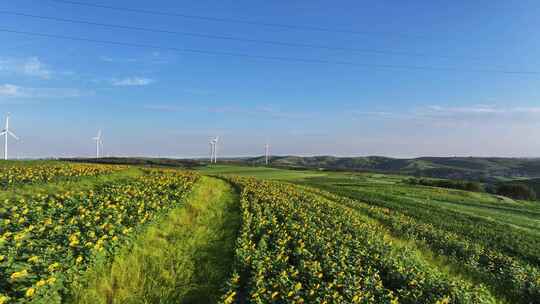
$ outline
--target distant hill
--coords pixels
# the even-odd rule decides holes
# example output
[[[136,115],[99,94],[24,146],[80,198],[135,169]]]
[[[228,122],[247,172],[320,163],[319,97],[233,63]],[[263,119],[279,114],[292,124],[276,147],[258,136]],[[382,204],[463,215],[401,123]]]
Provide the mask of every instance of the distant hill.
[[[202,165],[199,161],[195,160],[181,159],[159,158],[133,157],[105,157],[101,158],[64,158],[59,160],[65,161],[89,163],[110,164],[132,165],[162,167],[176,167],[189,169]]]
[[[362,157],[346,157],[324,156],[303,157],[299,156],[271,156],[269,165],[280,168],[343,171],[364,171],[413,175],[419,177],[426,177],[467,180],[486,182],[496,182],[520,179],[540,179],[540,158],[503,158],[463,157],[425,157],[409,159],[402,159],[376,156]],[[105,163],[112,164],[122,164],[192,168],[206,165],[205,160],[132,157],[120,158],[85,158],[63,159],[69,161]],[[265,162],[264,157],[245,157],[241,158],[221,158],[219,163],[228,163],[252,166],[262,166]],[[536,180],[533,184],[540,184]]]
[[[346,157],[324,156],[303,157],[295,156],[275,156],[270,158],[271,165],[275,167],[298,169],[338,170],[351,171],[373,171],[378,172],[407,174],[416,176],[485,181],[490,181],[521,178],[540,178],[540,158],[494,158],[472,157],[425,157],[410,159],[401,159],[375,156],[363,157]],[[234,161],[250,165],[264,165],[264,157],[253,157]]]
[[[509,184],[523,184],[525,185],[534,191],[537,196],[540,195],[540,178],[534,178],[532,179],[527,179],[514,181],[506,182]]]

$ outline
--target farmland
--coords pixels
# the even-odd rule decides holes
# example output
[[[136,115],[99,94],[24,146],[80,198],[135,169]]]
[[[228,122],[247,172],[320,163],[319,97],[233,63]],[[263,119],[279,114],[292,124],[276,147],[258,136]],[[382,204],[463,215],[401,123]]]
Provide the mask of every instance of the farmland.
[[[120,180],[112,184],[100,185],[88,191],[65,191],[48,195],[41,195],[19,198],[13,201],[4,201],[0,209],[2,234],[1,239],[2,295],[3,299],[38,298],[56,298],[61,296],[64,283],[74,279],[76,273],[82,269],[95,257],[112,249],[134,230],[146,222],[152,221],[154,217],[179,203],[182,197],[196,180],[196,175],[148,171],[137,177],[126,180]],[[97,171],[107,172],[108,168],[98,167]],[[24,170],[32,171],[35,167],[29,167]],[[37,173],[43,169],[37,165]]]
[[[489,194],[409,184],[407,176],[367,173],[289,170],[271,168],[219,165],[188,171],[179,169],[55,162],[8,162],[0,164],[3,189],[0,194],[0,303],[540,303],[540,202],[514,200]]]
[[[66,179],[84,176],[95,176],[106,173],[110,173],[122,169],[122,167],[104,166],[95,166],[80,164],[73,165],[61,163],[43,162],[35,163],[31,166],[7,164],[1,164],[0,179],[0,187],[5,189],[17,185],[44,182],[48,182],[53,180]]]
[[[365,222],[372,222],[373,226],[370,230],[380,229],[385,236],[379,238],[392,239],[394,243],[412,250],[430,265],[454,278],[462,279],[475,285],[485,287],[496,301],[515,303],[537,303],[540,298],[540,278],[538,254],[540,250],[540,202],[518,201],[482,193],[413,185],[407,184],[408,177],[404,176],[368,173],[324,172],[294,171],[298,178],[289,178],[287,170],[281,179],[273,169],[259,169],[252,175],[262,179],[282,180],[301,186],[301,190],[324,198],[340,207],[350,208],[356,213],[355,218],[366,217]],[[419,298],[408,300],[401,295],[399,302],[433,302],[433,298],[429,300]],[[207,169],[206,173],[216,169],[221,173],[227,173],[222,167],[215,169]],[[456,296],[452,296],[450,302],[463,302]],[[231,176],[238,172],[238,168],[230,167]],[[396,284],[388,281],[383,286]],[[467,286],[462,281],[459,286]],[[344,222],[353,221],[348,218]]]

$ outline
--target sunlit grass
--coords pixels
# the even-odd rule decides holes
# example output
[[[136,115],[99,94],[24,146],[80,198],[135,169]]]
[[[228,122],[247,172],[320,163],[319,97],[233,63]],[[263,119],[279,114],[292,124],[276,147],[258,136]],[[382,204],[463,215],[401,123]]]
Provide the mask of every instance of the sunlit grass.
[[[242,176],[251,176],[264,179],[293,180],[314,177],[321,177],[327,174],[323,172],[302,170],[288,170],[265,167],[233,166],[235,165],[214,165],[198,169],[202,174],[216,175],[220,174]]]
[[[218,179],[203,177],[186,201],[186,205],[174,210],[160,222],[150,227],[134,241],[133,245],[120,251],[111,263],[102,261],[89,271],[83,279],[87,284],[73,290],[73,303],[208,303],[217,302],[228,277],[234,254],[235,239],[240,223],[238,199],[230,185]]]

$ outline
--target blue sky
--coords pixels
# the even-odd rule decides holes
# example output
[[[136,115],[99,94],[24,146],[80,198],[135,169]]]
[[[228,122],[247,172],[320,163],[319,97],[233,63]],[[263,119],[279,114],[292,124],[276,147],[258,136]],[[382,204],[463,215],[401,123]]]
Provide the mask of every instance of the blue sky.
[[[533,1],[170,1],[83,1],[139,9],[267,23],[309,26],[350,31],[315,31],[145,14],[88,7],[46,0],[19,0],[0,3],[0,115],[11,112],[13,130],[23,140],[9,144],[13,157],[90,156],[95,152],[92,138],[100,127],[104,131],[104,154],[185,157],[208,155],[208,139],[216,134],[222,137],[221,154],[230,156],[262,154],[265,142],[271,143],[273,154],[385,155],[398,157],[463,155],[488,156],[540,156],[540,18],[540,3]],[[344,48],[349,50],[281,46],[268,44],[223,40],[68,23],[18,16],[13,13],[203,34]],[[142,48],[41,37],[2,32],[3,29],[160,46],[156,48]],[[324,61],[329,63],[311,63],[176,52],[170,47]],[[434,69],[386,68],[381,65],[404,67],[426,67]],[[332,62],[349,62],[357,64],[340,65]],[[530,73],[504,74],[509,71]]]

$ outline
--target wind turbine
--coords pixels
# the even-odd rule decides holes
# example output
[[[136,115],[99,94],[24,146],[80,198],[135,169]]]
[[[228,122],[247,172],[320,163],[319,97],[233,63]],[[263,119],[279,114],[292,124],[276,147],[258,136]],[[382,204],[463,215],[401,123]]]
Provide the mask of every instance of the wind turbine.
[[[9,130],[9,122],[10,114],[8,113],[6,118],[5,127],[0,133],[0,136],[5,136],[4,156],[4,160],[7,160],[8,158],[8,137],[10,136],[14,138],[15,140],[19,140],[19,139],[14,133]]]
[[[215,150],[215,144],[214,139],[211,139],[209,143],[210,145],[210,155],[209,159],[210,163],[213,163],[214,156]]]
[[[213,140],[213,144],[214,150],[213,148],[214,154],[214,161],[212,162],[217,163],[217,154],[218,148],[219,136],[216,136]]]
[[[267,144],[265,144],[265,164],[268,165],[269,161],[270,146],[267,142]]]
[[[102,135],[102,131],[100,130],[98,130],[98,132],[97,136],[92,138],[92,139],[96,141],[96,158],[99,158],[100,156],[100,146],[101,148],[103,144]]]

